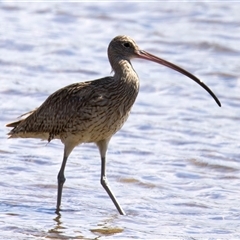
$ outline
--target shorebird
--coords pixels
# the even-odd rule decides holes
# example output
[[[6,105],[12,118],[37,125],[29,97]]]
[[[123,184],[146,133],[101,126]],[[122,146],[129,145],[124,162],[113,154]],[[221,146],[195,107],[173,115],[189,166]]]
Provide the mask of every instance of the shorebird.
[[[56,213],[59,214],[61,203],[63,185],[65,181],[64,171],[68,157],[74,148],[79,144],[92,142],[96,144],[99,150],[101,158],[101,174],[100,181],[103,187],[106,191],[120,214],[125,215],[124,211],[118,202],[107,182],[106,169],[106,154],[109,142],[112,136],[121,129],[128,117],[139,91],[139,81],[138,76],[132,66],[130,60],[134,58],[139,58],[152,61],[166,66],[187,76],[204,88],[214,99],[219,106],[221,106],[220,102],[213,92],[199,79],[187,71],[176,65],[140,49],[137,45],[134,40],[127,36],[116,36],[110,43],[108,47],[108,56],[114,75],[91,81],[75,83],[62,88],[50,95],[40,107],[28,113],[24,118],[8,124],[5,126],[14,128],[8,134],[10,138],[40,138],[49,142],[54,139],[60,139],[64,146],[64,151],[62,164],[58,176],[58,187]]]

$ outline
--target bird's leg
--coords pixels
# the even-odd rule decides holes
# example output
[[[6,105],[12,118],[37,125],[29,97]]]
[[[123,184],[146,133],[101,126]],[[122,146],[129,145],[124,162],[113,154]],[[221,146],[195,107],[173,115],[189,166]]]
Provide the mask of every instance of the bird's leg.
[[[99,149],[101,156],[101,178],[100,180],[101,184],[106,191],[113,202],[115,206],[121,215],[125,215],[125,213],[123,209],[121,207],[113,193],[108,185],[108,183],[106,173],[106,154],[108,143],[110,139],[106,140],[103,140],[97,143],[97,145]]]
[[[57,200],[56,213],[59,214],[61,202],[62,193],[63,185],[66,179],[64,175],[64,172],[66,164],[68,157],[73,149],[75,145],[69,144],[65,144],[64,153],[62,164],[59,172],[57,177],[58,181],[58,187]]]
[[[101,183],[104,188],[113,202],[115,206],[121,215],[125,215],[125,213],[123,209],[121,207],[113,193],[108,185],[108,183],[106,175],[106,159],[105,157],[101,157]]]
[[[58,214],[60,210],[61,201],[62,193],[63,185],[66,179],[64,175],[64,171],[67,160],[67,158],[65,155],[63,158],[63,161],[59,172],[57,177],[58,181],[58,185],[57,202],[56,213]]]

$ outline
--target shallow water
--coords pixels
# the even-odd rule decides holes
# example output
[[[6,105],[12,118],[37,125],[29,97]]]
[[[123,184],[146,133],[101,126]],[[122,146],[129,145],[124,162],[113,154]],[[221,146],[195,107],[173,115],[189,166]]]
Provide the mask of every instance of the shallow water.
[[[1,163],[0,174],[0,239],[123,239],[129,238],[148,239],[195,239],[240,238],[240,205],[239,201],[240,177],[240,134],[239,130],[240,110],[239,46],[240,28],[240,4],[236,3],[132,3],[43,3],[0,3],[0,85],[0,137],[1,141],[0,152]],[[107,171],[110,184],[127,215],[121,217],[99,183],[100,167],[100,159],[98,151],[93,144],[86,144],[75,148],[68,161],[66,169],[66,182],[64,186],[62,204],[63,210],[60,217],[55,214],[57,175],[62,160],[63,146],[58,140],[48,143],[32,139],[15,139],[7,140],[5,124],[16,119],[20,115],[39,106],[49,94],[70,83],[94,79],[109,75],[111,71],[107,58],[106,49],[112,38],[122,33],[133,37],[141,48],[183,67],[202,79],[218,96],[222,104],[220,109],[214,101],[204,90],[189,79],[171,70],[156,64],[134,59],[133,64],[141,80],[141,89],[129,119],[121,130],[112,139],[109,146]]]

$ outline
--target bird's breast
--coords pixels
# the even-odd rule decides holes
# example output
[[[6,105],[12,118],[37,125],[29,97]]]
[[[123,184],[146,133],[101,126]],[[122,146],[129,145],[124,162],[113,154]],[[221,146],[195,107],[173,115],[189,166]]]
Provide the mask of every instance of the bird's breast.
[[[76,135],[84,142],[96,142],[110,137],[123,127],[123,125],[127,120],[133,104],[134,103],[138,93],[138,85],[128,85],[120,84],[100,93],[94,93],[88,103],[88,105],[81,109],[79,109],[78,118],[73,119],[71,126],[71,132]]]

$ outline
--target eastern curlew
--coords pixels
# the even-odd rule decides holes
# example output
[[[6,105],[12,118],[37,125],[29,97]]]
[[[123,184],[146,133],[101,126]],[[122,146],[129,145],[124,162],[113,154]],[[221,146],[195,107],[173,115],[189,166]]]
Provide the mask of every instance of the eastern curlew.
[[[132,39],[127,36],[116,36],[110,43],[108,49],[108,56],[114,75],[91,81],[76,83],[62,88],[50,95],[40,107],[32,111],[23,119],[8,124],[5,126],[14,128],[7,134],[12,138],[40,138],[49,142],[53,139],[60,139],[64,145],[64,152],[62,164],[58,176],[58,187],[56,213],[59,213],[60,209],[62,192],[63,185],[65,181],[64,171],[68,157],[74,148],[79,144],[92,142],[96,144],[100,152],[101,160],[101,183],[116,207],[120,214],[124,215],[125,213],[108,185],[106,173],[106,153],[110,139],[123,125],[128,117],[139,91],[139,80],[137,74],[131,64],[130,60],[134,58],[139,58],[152,61],[161,64],[181,73],[192,79],[206,90],[214,99],[219,106],[221,106],[220,102],[213,92],[199,79],[185,70],[169,62],[140,49]]]

